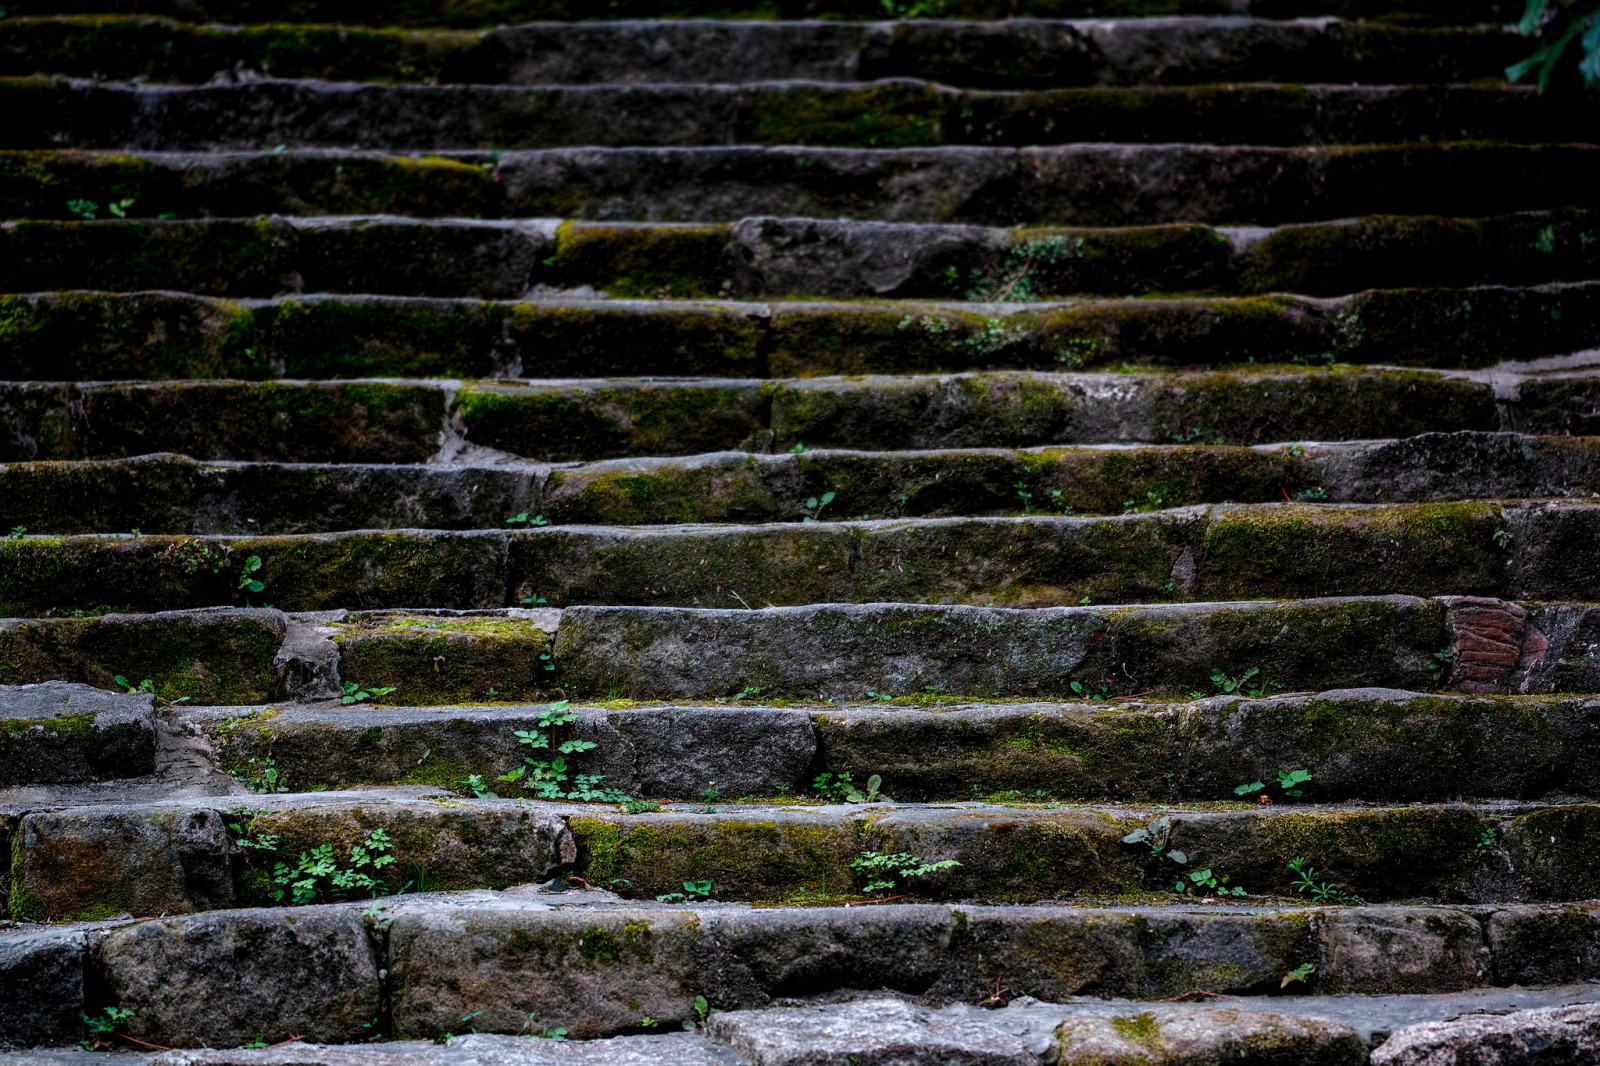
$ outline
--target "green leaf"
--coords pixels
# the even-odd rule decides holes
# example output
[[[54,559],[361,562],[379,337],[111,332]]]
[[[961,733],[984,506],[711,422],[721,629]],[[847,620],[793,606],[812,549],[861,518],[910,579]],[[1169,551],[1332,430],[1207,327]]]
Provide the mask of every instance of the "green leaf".
[[[1234,794],[1238,796],[1242,796],[1253,793],[1258,793],[1265,789],[1265,783],[1261,781],[1252,782],[1238,787],[1234,790]]]

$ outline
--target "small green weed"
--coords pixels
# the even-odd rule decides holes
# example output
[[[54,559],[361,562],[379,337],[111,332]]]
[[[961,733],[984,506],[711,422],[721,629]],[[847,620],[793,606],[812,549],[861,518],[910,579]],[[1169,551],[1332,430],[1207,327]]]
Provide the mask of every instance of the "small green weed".
[[[897,889],[906,881],[943,870],[955,868],[962,865],[959,861],[951,859],[929,862],[907,852],[889,853],[877,851],[867,851],[849,863],[852,869],[865,880],[862,891],[869,893]]]
[[[882,781],[881,776],[876,774],[868,776],[864,789],[855,785],[849,773],[834,774],[825,772],[817,775],[813,780],[812,788],[826,799],[837,802],[860,804],[892,801],[880,792]]]
[[[537,751],[554,751],[553,757],[541,760],[525,755],[523,765],[500,776],[498,781],[520,784],[542,799],[588,802],[621,803],[629,798],[619,790],[599,787],[604,775],[574,774],[565,756],[590,751],[598,746],[595,742],[575,739],[555,740],[555,733],[577,721],[569,700],[552,703],[540,716],[534,729],[514,731],[514,735],[519,743]]]
[[[694,881],[685,881],[681,882],[684,891],[663,894],[656,897],[657,901],[669,903],[696,902],[708,900],[711,896],[713,887],[710,879]]]
[[[1278,771],[1276,784],[1284,797],[1299,798],[1303,796],[1303,790],[1299,786],[1311,780],[1314,775],[1303,768],[1290,771]],[[1255,781],[1235,788],[1234,794],[1241,797],[1254,794],[1263,795],[1263,802],[1270,802],[1270,796],[1266,795],[1268,786],[1263,781]]]
[[[382,885],[373,875],[396,860],[389,853],[393,845],[382,827],[373,829],[359,844],[351,846],[348,858],[343,865],[335,858],[333,844],[322,844],[300,854],[293,864],[278,863],[272,872],[273,898],[284,905],[296,906],[322,902],[335,902],[351,898],[356,892],[370,892],[375,898]]]
[[[1316,971],[1316,966],[1311,963],[1304,963],[1284,975],[1280,984],[1280,988],[1285,988],[1294,983],[1306,983]]]
[[[819,521],[825,508],[836,499],[836,493],[832,491],[827,491],[820,496],[807,498],[802,509],[803,522],[814,522]]]
[[[506,518],[506,525],[511,526],[542,527],[550,525],[550,521],[541,514],[530,514],[528,511]]]
[[[1359,905],[1365,902],[1360,896],[1351,893],[1331,882],[1318,881],[1319,873],[1302,857],[1297,857],[1288,863],[1288,867],[1296,876],[1293,884],[1296,891],[1316,904]]]
[[[375,698],[388,695],[396,691],[396,687],[368,687],[355,682],[344,682],[342,688],[341,705],[348,705],[366,702]]]

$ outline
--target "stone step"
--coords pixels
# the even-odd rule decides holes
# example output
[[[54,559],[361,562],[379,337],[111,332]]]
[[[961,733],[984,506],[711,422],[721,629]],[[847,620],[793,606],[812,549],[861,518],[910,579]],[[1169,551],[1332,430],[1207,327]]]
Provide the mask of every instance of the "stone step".
[[[118,675],[164,699],[228,705],[339,698],[342,685],[412,705],[552,698],[703,701],[759,693],[763,699],[858,700],[868,697],[1069,699],[1210,693],[1214,673],[1293,691],[1362,686],[1429,689],[1445,684],[1470,692],[1600,692],[1594,647],[1595,609],[1584,603],[1512,603],[1486,598],[1385,596],[1318,600],[1019,609],[911,604],[827,604],[751,610],[590,606],[469,612],[433,609],[287,614],[276,609],[240,608],[0,621],[0,684],[66,680],[111,687]],[[372,577],[355,577],[345,595],[372,597]],[[418,565],[411,595],[428,599],[427,570]]]
[[[606,803],[579,805],[391,790],[380,793],[277,794],[129,805],[16,807],[8,816],[15,826],[0,836],[9,849],[10,918],[25,921],[79,921],[369,897],[411,891],[494,889],[545,881],[558,872],[645,902],[709,880],[709,897],[720,902],[873,902],[873,876],[854,865],[877,855],[912,855],[922,864],[953,864],[921,876],[887,875],[895,894],[914,898],[1013,903],[1041,900],[1162,901],[1194,895],[1342,903],[1446,900],[1475,903],[1555,902],[1592,898],[1600,887],[1587,851],[1600,820],[1600,806],[1585,803],[1337,807],[1292,803],[1207,810],[1119,804],[780,806],[755,803],[684,805],[633,814]],[[330,858],[371,880],[344,892],[305,869],[317,850],[331,845]],[[1140,829],[1156,833],[1181,860],[1123,840]],[[390,861],[368,869],[350,849],[376,838],[372,857]],[[1319,898],[1292,864],[1298,859],[1325,888]],[[1208,870],[1229,889],[1212,891],[1190,876]],[[314,894],[292,887],[309,876],[317,883]]]
[[[877,452],[810,450],[797,454],[725,452],[682,458],[626,459],[551,468],[545,464],[353,465],[203,462],[167,453],[118,460],[0,464],[0,529],[55,536],[127,530],[166,535],[282,535],[382,529],[507,529],[540,517],[552,525],[788,522],[997,516],[1133,514],[1210,503],[1400,503],[1600,495],[1600,439],[1460,432],[1374,442],[1243,447],[1229,445]],[[1452,504],[1427,514],[1479,514]],[[1462,484],[1462,472],[1488,467],[1484,477]],[[1388,521],[1381,513],[1350,515],[1350,521]]]
[[[835,603],[963,603],[1045,608],[1081,603],[1135,604],[1402,594],[1600,599],[1600,575],[1592,567],[1592,545],[1600,530],[1600,506],[1591,501],[1460,501],[1413,504],[1231,504],[1157,510],[1153,488],[1122,515],[852,519],[847,521],[655,526],[561,525],[495,512],[495,520],[539,528],[483,530],[363,530],[271,536],[194,536],[136,533],[41,536],[18,531],[0,542],[0,615],[43,616],[268,604],[292,611],[420,606],[464,610],[538,603],[667,607],[789,607]],[[820,501],[813,511],[850,501]]]
[[[1051,89],[1027,92],[952,89],[906,78],[853,84],[773,80],[743,85],[409,86],[265,79],[236,84],[178,87],[34,77],[0,79],[0,106],[18,118],[0,137],[0,148],[16,149],[57,147],[129,151],[244,151],[273,147],[416,150],[678,147],[736,145],[907,148],[955,145],[1045,145],[1090,142],[1282,146],[1492,140],[1534,144],[1559,141],[1594,122],[1600,111],[1582,97],[1557,103],[1524,86],[1385,86],[1245,84]]]
[[[1318,366],[1336,362],[1466,368],[1573,353],[1600,346],[1600,323],[1589,315],[1600,281],[1539,286],[1375,290],[1337,298],[1280,296],[1063,301],[1024,304],[887,301],[828,302],[630,301],[558,298],[497,302],[400,297],[327,296],[238,301],[173,293],[64,292],[0,295],[0,377],[14,381],[102,380],[120,378],[416,377],[631,376],[800,377],[1019,369],[1186,367],[1265,362]]]
[[[794,806],[841,794],[815,787],[819,774],[848,779],[860,790],[876,774],[884,793],[903,803],[982,799],[1013,804],[1122,800],[1172,804],[1234,801],[1239,787],[1260,780],[1281,804],[1277,773],[1307,770],[1306,802],[1444,802],[1464,796],[1562,803],[1564,797],[1600,795],[1600,772],[1595,764],[1595,698],[1429,694],[1378,688],[1283,694],[1274,679],[1258,673],[1244,687],[1263,696],[1205,695],[1193,700],[1067,697],[1075,702],[973,703],[927,694],[828,705],[764,704],[760,693],[700,704],[575,703],[563,735],[595,746],[568,758],[574,773],[602,776],[604,786],[639,798],[687,801],[714,787],[724,800],[783,797]],[[509,796],[524,789],[494,782],[529,755],[516,731],[535,730],[549,706],[328,706],[180,707],[177,720],[210,744],[210,765],[263,792],[265,767],[275,769],[274,786],[304,791],[349,787],[352,782],[460,789],[473,773]],[[341,649],[354,670],[368,667],[361,644],[347,641]],[[1205,677],[1196,683],[1214,695],[1224,684]]]
[[[447,463],[482,471],[462,454],[461,442],[544,461],[703,454],[728,450],[788,453],[798,448],[882,451],[1082,444],[1194,444],[1366,440],[1494,430],[1556,435],[1600,433],[1600,388],[1591,368],[1526,377],[1509,368],[1465,374],[1407,370],[1283,366],[1192,372],[1043,373],[982,372],[937,377],[893,376],[773,380],[728,379],[515,381],[209,381],[108,383],[0,382],[8,434],[0,442],[0,461],[85,460],[176,452],[202,460],[298,463]],[[429,504],[410,525],[449,527],[459,523]],[[1500,495],[1534,495],[1537,482],[1494,481]],[[1479,438],[1417,442],[1420,448],[1454,448]],[[524,473],[509,467],[483,477],[516,482]],[[155,521],[126,523],[155,531]],[[833,462],[815,455],[796,463]]]
[[[917,904],[865,907],[620,906],[583,900],[591,893],[527,894],[520,892],[447,895],[340,905],[219,911],[140,922],[0,931],[0,982],[27,1006],[9,1021],[23,1043],[64,1043],[81,1033],[79,1017],[111,1005],[133,1012],[121,1032],[163,1046],[237,1047],[269,1029],[314,1042],[367,1041],[374,1026],[399,1038],[437,1038],[469,1026],[481,1033],[517,1033],[549,1025],[577,1040],[643,1031],[641,1016],[668,1026],[700,1023],[695,1000],[725,1013],[708,1020],[713,1038],[743,1011],[790,997],[868,989],[913,996],[929,1006],[1031,997],[1056,1002],[1078,994],[1138,998],[1279,993],[1284,976],[1296,971],[1313,977],[1305,1013],[1316,1014],[1323,996],[1353,993],[1431,994],[1594,979],[1599,922],[1592,905],[1406,906],[1287,908],[1206,905],[1097,908]],[[931,1056],[898,1062],[963,1061]],[[1012,1062],[988,1055],[964,1061]]]
[[[399,83],[552,84],[712,82],[729,84],[786,79],[852,82],[904,76],[984,89],[1253,81],[1411,83],[1497,79],[1532,50],[1527,39],[1492,26],[1427,29],[1320,18],[1284,22],[1242,17],[1145,18],[1072,22],[1025,19],[983,23],[930,20],[850,23],[686,20],[531,24],[453,33],[319,26],[224,26],[139,17],[11,18],[0,24],[0,75],[64,74],[82,77],[196,83],[244,73],[262,76]]]
[[[0,788],[26,784],[61,784],[149,775],[155,771],[155,695],[143,691],[115,692],[52,681],[38,684],[0,688]]]
[[[683,1066],[791,1066],[891,1054],[910,1066],[977,1060],[1002,1066],[1050,1066],[1085,1051],[1117,1064],[1160,1056],[1217,1055],[1221,1061],[1253,1062],[1258,1054],[1287,1054],[1303,1066],[1365,1066],[1370,1060],[1383,1066],[1420,1066],[1447,1056],[1462,1066],[1489,1066],[1506,1045],[1547,1055],[1589,1055],[1599,1010],[1594,986],[1581,984],[1434,994],[1234,997],[1170,1004],[1073,996],[1058,1004],[1020,1001],[1001,1006],[1007,995],[991,996],[980,1008],[964,1003],[936,1010],[918,1006],[907,997],[858,992],[826,1004],[785,997],[773,1008],[713,1012],[701,1031],[574,1041],[544,1029],[542,1041],[473,1032],[441,1042],[397,1041],[357,1046],[290,1044],[249,1051],[123,1052],[122,1059],[143,1066],[409,1066],[479,1066],[507,1062],[536,1066],[572,1063],[605,1066],[667,1061]],[[6,1058],[36,1066],[97,1066],[96,1051],[45,1049]]]
[[[1539,146],[1461,143],[1316,148],[1095,144],[1028,148],[960,147],[926,149],[696,148],[561,149],[414,156],[326,150],[214,154],[110,153],[51,150],[0,153],[0,218],[80,218],[69,205],[83,200],[105,219],[113,204],[128,217],[395,214],[429,217],[552,217],[717,222],[764,215],[997,225],[1135,225],[1203,221],[1245,224],[1306,222],[1376,213],[1463,216],[1600,204],[1600,148],[1584,144]]]
[[[616,0],[600,11],[571,0],[494,0],[465,7],[450,0],[426,0],[422,3],[371,0],[210,0],[203,4],[179,0],[17,0],[9,10],[15,15],[150,14],[204,21],[345,23],[354,25],[449,26],[473,28],[518,22],[631,18],[882,19],[887,12],[881,3],[859,0]],[[906,9],[897,13],[920,19],[948,17],[960,19],[1061,18],[1243,14],[1272,19],[1327,16],[1452,24],[1515,21],[1524,12],[1519,0],[1285,0],[1033,0],[956,0],[940,4],[937,11]]]
[[[1186,225],[1072,229],[1001,229],[920,224],[761,218],[730,224],[645,224],[574,221],[418,221],[390,217],[235,220],[17,222],[0,225],[0,291],[175,289],[201,295],[259,297],[306,292],[515,299],[527,293],[572,290],[621,297],[755,298],[792,296],[1032,302],[1058,296],[1195,293],[1337,295],[1375,288],[1539,283],[1600,278],[1600,211],[1568,209],[1470,220],[1383,216],[1263,230]]]

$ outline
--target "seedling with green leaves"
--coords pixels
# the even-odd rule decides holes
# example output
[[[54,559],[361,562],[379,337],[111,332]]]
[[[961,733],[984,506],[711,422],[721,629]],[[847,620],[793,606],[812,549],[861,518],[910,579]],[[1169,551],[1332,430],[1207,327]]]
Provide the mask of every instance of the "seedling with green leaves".
[[[813,789],[831,801],[858,804],[893,801],[880,792],[882,781],[881,776],[876,774],[869,776],[863,789],[855,785],[849,773],[834,774],[825,772],[817,775],[812,784]]]
[[[117,1045],[115,1040],[110,1038],[123,1036],[119,1029],[134,1018],[135,1012],[129,1008],[106,1007],[97,1015],[81,1015],[88,1029],[89,1038],[81,1042],[86,1051],[108,1050]]]
[[[1289,771],[1278,771],[1276,784],[1282,795],[1289,798],[1301,798],[1305,792],[1299,787],[1313,778],[1313,774],[1309,770],[1297,769]],[[1265,802],[1270,802],[1267,783],[1259,780],[1236,787],[1234,791],[1235,796],[1262,795]]]
[[[1288,863],[1288,868],[1296,875],[1293,885],[1296,891],[1316,904],[1359,905],[1365,902],[1360,896],[1351,893],[1334,883],[1320,880],[1318,871],[1310,865],[1304,857],[1296,857]]]
[[[1242,897],[1248,894],[1242,887],[1230,886],[1228,875],[1217,876],[1210,868],[1191,872],[1175,881],[1174,891],[1180,894],[1191,893],[1220,897],[1227,896]]]
[[[1151,858],[1157,862],[1168,861],[1178,864],[1187,864],[1188,858],[1185,852],[1170,848],[1170,840],[1174,825],[1171,818],[1163,815],[1156,818],[1144,826],[1131,831],[1122,838],[1123,844],[1147,846],[1151,854]]]
[[[712,882],[709,878],[704,880],[688,881],[681,882],[684,891],[663,894],[656,897],[657,901],[669,903],[694,902],[704,901],[710,898],[712,891]]]
[[[157,692],[154,682],[150,679],[145,679],[135,685],[125,675],[114,675],[113,681],[130,694],[144,693],[151,695],[160,704],[170,706],[190,701],[191,697],[185,696],[174,699],[169,699],[162,696]]]
[[[828,491],[819,496],[807,498],[802,509],[802,522],[814,522],[820,520],[823,510],[836,499],[836,492]]]
[[[368,893],[375,898],[383,886],[375,875],[396,860],[390,853],[392,842],[382,827],[372,829],[361,842],[351,846],[347,859],[342,864],[336,857],[332,843],[320,844],[300,854],[292,864],[280,862],[275,866],[271,876],[273,899],[283,905],[295,906],[347,900],[359,893]]]
[[[1267,680],[1259,667],[1252,666],[1235,676],[1230,676],[1222,668],[1214,668],[1210,674],[1210,678],[1218,694],[1239,695],[1254,699],[1264,698],[1271,689],[1281,689],[1282,685]]]
[[[907,852],[888,853],[874,850],[864,852],[850,863],[852,870],[865,881],[862,891],[870,893],[892,890],[902,887],[906,881],[927,876],[932,873],[961,866],[959,861],[950,859],[929,862]]]
[[[391,694],[396,691],[396,687],[374,687],[364,686],[357,682],[347,681],[342,684],[343,694],[341,698],[341,704],[348,705],[366,702],[379,697]]]
[[[506,525],[511,526],[542,527],[550,525],[550,521],[541,514],[533,514],[529,512],[522,512],[506,518]]]
[[[619,790],[599,787],[604,775],[574,774],[565,756],[582,753],[598,747],[595,742],[570,738],[557,741],[554,734],[577,721],[569,700],[561,700],[542,712],[534,729],[514,731],[517,741],[533,750],[554,752],[550,758],[541,760],[525,755],[523,764],[498,778],[501,782],[518,783],[541,799],[592,802],[620,803],[630,798]]]

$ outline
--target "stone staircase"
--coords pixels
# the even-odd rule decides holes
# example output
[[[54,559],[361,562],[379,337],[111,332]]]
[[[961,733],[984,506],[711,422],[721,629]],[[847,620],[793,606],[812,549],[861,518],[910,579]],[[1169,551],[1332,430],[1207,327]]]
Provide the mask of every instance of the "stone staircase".
[[[108,1050],[158,1066],[1076,1066],[1592,1064],[1600,1045],[1600,321],[1600,119],[1594,99],[1504,83],[1504,68],[1527,54],[1511,0],[608,0],[11,0],[0,33],[0,534],[0,1019],[0,1060],[84,1066]]]

